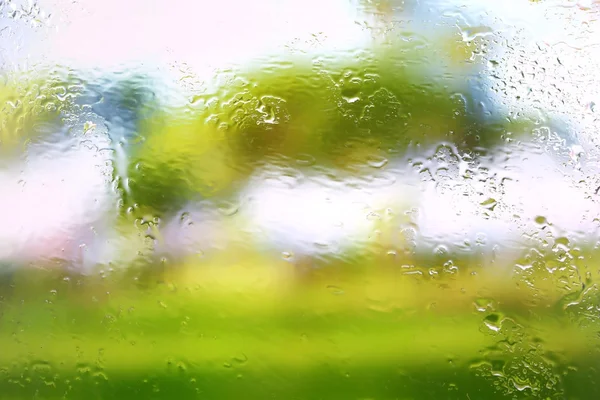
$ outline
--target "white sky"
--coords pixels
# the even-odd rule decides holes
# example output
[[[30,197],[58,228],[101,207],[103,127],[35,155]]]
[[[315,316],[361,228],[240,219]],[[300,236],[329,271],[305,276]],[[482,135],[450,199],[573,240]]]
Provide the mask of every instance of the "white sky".
[[[301,1],[279,0],[263,0],[256,2],[233,0],[214,1],[210,0],[189,1],[185,0],[102,0],[43,0],[39,3],[54,11],[50,31],[45,34],[47,39],[31,52],[46,55],[49,60],[56,60],[78,68],[106,68],[134,62],[158,63],[183,62],[192,66],[200,73],[209,67],[244,61],[252,57],[276,50],[282,45],[297,39],[315,42],[313,34],[318,36],[321,48],[328,49],[348,48],[355,45],[365,38],[365,32],[355,23],[356,13],[344,0],[307,0]]]

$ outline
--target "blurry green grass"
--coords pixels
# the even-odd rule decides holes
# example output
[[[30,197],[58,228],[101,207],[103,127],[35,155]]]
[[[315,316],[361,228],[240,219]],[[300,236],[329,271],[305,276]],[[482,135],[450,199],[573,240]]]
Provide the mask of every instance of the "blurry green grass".
[[[416,398],[529,398],[588,398],[599,391],[592,372],[599,366],[600,322],[586,313],[598,298],[593,282],[575,300],[540,271],[535,292],[521,286],[523,280],[491,269],[473,273],[441,274],[436,278],[405,273],[402,268],[383,264],[344,268],[333,265],[299,278],[289,263],[248,256],[233,264],[220,259],[202,263],[191,261],[186,265],[107,271],[87,277],[55,270],[21,270],[2,289],[0,337],[0,398],[236,398]],[[522,385],[537,388],[516,390],[511,370]]]

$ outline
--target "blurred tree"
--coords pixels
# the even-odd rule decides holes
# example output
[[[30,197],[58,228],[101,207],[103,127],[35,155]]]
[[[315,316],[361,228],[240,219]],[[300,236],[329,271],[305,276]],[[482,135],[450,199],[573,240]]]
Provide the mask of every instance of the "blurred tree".
[[[357,53],[327,57],[299,57],[294,54],[279,56],[267,64],[259,63],[232,72],[233,79],[218,88],[218,92],[198,96],[199,110],[193,116],[156,115],[142,122],[140,133],[146,141],[133,155],[129,173],[136,202],[161,211],[178,206],[175,200],[187,201],[197,195],[210,196],[232,186],[236,179],[246,177],[258,166],[275,157],[294,158],[307,153],[320,164],[344,168],[352,160],[365,160],[374,154],[403,153],[412,148],[427,147],[440,142],[452,142],[464,150],[491,146],[531,123],[525,120],[514,122],[502,116],[489,117],[481,114],[482,109],[474,106],[477,100],[470,95],[469,82],[464,75],[444,74],[434,69],[424,70],[423,66],[432,66],[439,55],[435,52],[426,52],[395,40]]]
[[[138,125],[143,142],[133,149],[127,174],[133,203],[137,204],[142,215],[154,215],[166,220],[173,218],[189,203],[204,199],[227,198],[266,164],[286,165],[305,159],[325,169],[332,168],[337,171],[412,152],[421,152],[443,142],[453,143],[459,151],[472,152],[491,147],[531,129],[535,122],[526,117],[511,119],[501,112],[481,105],[486,95],[486,86],[481,83],[481,58],[473,57],[478,45],[465,39],[457,26],[410,23],[410,17],[424,11],[419,2],[405,2],[400,6],[386,2],[376,4],[375,21],[366,25],[372,36],[370,43],[345,52],[303,54],[290,50],[215,74],[214,85],[207,83],[205,90],[194,96],[193,104],[176,112],[158,112],[146,115]],[[402,242],[402,238],[392,237],[399,220],[394,220],[394,229],[379,223],[381,251]],[[345,242],[344,254],[357,261],[361,250]],[[187,235],[211,236],[201,227]],[[388,198],[390,204],[406,203],[405,199]],[[283,252],[289,243],[279,246]],[[305,257],[302,263],[311,264]]]
[[[214,196],[231,187],[232,181],[239,175],[225,145],[224,134],[220,129],[202,123],[178,120],[167,117],[156,116],[143,122],[141,126],[141,132],[149,133],[140,149],[134,149],[128,173],[133,200],[145,213],[159,213],[176,210],[195,196],[209,197]]]

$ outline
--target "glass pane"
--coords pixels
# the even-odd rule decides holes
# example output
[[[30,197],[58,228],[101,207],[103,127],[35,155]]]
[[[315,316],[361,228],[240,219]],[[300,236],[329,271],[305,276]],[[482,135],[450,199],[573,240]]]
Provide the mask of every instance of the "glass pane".
[[[196,398],[219,399],[594,399],[600,397],[600,271],[598,264],[600,236],[600,138],[600,1],[365,0],[243,1],[129,0],[6,0],[0,2],[0,395],[7,399],[149,399]]]

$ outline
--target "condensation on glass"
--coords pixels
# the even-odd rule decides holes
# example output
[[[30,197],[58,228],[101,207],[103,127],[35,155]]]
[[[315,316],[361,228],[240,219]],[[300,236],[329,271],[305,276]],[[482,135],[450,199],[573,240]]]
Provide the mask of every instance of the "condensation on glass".
[[[0,0],[0,381],[2,398],[278,398],[329,399],[456,398],[591,399],[600,396],[600,322],[599,253],[600,3],[596,1],[363,0],[243,1]]]

